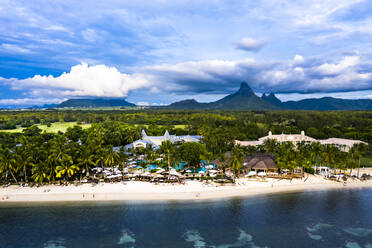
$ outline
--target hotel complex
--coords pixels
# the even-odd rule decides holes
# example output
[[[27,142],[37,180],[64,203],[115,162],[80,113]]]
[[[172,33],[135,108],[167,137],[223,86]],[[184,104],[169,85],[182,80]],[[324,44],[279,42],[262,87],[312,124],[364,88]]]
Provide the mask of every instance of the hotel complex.
[[[318,140],[308,136],[306,136],[304,130],[303,132],[302,130],[300,134],[285,134],[273,135],[271,131],[269,131],[268,135],[260,138],[256,141],[240,141],[236,140],[235,143],[236,145],[245,146],[255,146],[262,145],[267,140],[272,139],[278,142],[291,142],[295,144],[302,142],[318,142],[321,144],[329,144],[337,146],[340,149],[346,152],[348,152],[351,147],[357,144],[366,144],[367,146],[367,143],[359,140],[343,139],[339,138],[331,138],[322,140]]]
[[[148,136],[144,130],[142,130],[142,139],[134,141],[134,142],[130,144],[125,147],[126,150],[132,148],[145,148],[150,146],[155,150],[159,149],[160,145],[165,141],[169,141],[173,143],[180,142],[200,142],[202,136],[193,135],[179,136],[174,135],[170,135],[168,131],[166,130],[163,136]]]

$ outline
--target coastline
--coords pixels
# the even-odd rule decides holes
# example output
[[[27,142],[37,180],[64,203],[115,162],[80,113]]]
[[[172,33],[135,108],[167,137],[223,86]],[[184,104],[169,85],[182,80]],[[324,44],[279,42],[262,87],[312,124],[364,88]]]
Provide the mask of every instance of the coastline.
[[[295,192],[320,191],[334,189],[347,189],[372,187],[372,181],[362,181],[349,179],[346,184],[324,179],[320,176],[311,176],[303,179],[284,180],[268,179],[265,181],[254,181],[246,179],[239,179],[236,185],[232,185],[218,186],[214,184],[208,185],[204,185],[197,181],[189,181],[184,185],[172,185],[166,184],[160,185],[156,185],[146,182],[137,182],[101,183],[97,185],[88,184],[63,186],[47,185],[34,188],[15,186],[10,186],[6,188],[0,188],[0,206],[4,203],[51,202],[78,202],[101,201],[138,201],[142,202],[173,201],[208,200],[251,196]]]

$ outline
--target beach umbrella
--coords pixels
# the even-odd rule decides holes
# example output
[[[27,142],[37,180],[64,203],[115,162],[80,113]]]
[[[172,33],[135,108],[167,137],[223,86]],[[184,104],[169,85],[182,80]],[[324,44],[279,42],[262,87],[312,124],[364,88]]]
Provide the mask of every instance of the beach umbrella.
[[[148,172],[144,172],[146,173],[142,173],[141,176],[148,176],[152,175]]]
[[[257,174],[256,171],[250,171],[248,174],[248,176],[255,176]]]
[[[192,170],[189,169],[185,171],[188,173],[192,173]]]
[[[266,176],[267,175],[266,172],[260,172],[256,175],[261,176]]]

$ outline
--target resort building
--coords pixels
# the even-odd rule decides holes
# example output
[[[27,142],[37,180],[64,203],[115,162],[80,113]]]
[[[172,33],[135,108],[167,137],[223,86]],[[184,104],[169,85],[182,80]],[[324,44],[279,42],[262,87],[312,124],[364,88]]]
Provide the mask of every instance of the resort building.
[[[336,146],[341,150],[347,152],[351,149],[350,148],[354,146],[354,145],[363,144],[368,145],[367,143],[359,140],[355,140],[338,138],[331,138],[323,140],[318,140],[318,142],[325,145],[326,144],[331,144]]]
[[[278,142],[291,142],[295,144],[302,142],[318,142],[322,144],[330,144],[334,145],[338,147],[342,150],[347,152],[350,148],[356,144],[367,144],[367,143],[359,140],[355,140],[335,138],[331,138],[324,140],[317,140],[311,137],[305,135],[305,132],[303,131],[302,130],[300,134],[285,134],[273,135],[271,131],[269,131],[268,135],[260,138],[256,141],[240,141],[236,140],[235,143],[236,145],[245,146],[256,146],[263,145],[266,140],[271,139],[272,139]]]
[[[202,136],[192,135],[181,136],[171,135],[169,134],[168,130],[166,130],[163,136],[148,136],[145,131],[146,130],[142,130],[142,139],[134,141],[133,143],[128,145],[125,147],[126,149],[135,148],[145,148],[151,145],[154,150],[158,150],[163,141],[169,141],[173,143],[180,142],[199,142],[202,138]]]
[[[271,174],[277,174],[278,170],[278,169],[275,162],[275,158],[270,154],[257,154],[252,156],[247,158],[247,159],[244,163],[242,168],[239,173],[248,176],[265,176]]]

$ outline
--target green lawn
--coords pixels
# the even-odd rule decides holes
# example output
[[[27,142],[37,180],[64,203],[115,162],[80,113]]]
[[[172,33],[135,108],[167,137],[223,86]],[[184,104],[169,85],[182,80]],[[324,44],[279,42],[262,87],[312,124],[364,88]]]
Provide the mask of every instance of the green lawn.
[[[37,126],[42,130],[47,132],[56,133],[59,131],[64,132],[66,131],[68,127],[72,127],[78,124],[75,122],[55,122],[57,123],[52,123],[50,127],[47,127],[47,125],[43,125],[39,124],[35,125]],[[10,132],[14,133],[18,132],[22,132],[24,128],[20,127],[15,128],[17,129],[7,130],[0,130],[3,132]],[[88,128],[92,125],[90,124],[81,124],[80,126],[84,129]]]

